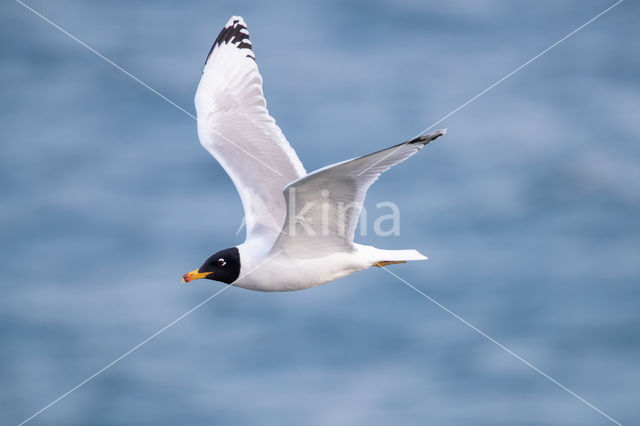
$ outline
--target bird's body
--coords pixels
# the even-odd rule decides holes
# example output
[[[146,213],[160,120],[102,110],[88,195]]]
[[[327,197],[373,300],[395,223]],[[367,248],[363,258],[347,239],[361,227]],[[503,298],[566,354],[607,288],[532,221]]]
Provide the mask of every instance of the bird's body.
[[[357,251],[349,253],[341,252],[330,254],[326,256],[307,258],[302,259],[289,256],[283,253],[271,253],[253,249],[254,242],[248,242],[238,246],[241,258],[248,261],[242,261],[240,277],[234,284],[238,286],[254,290],[265,291],[284,291],[297,290],[309,288],[341,278],[359,270],[369,267],[373,263],[367,262],[367,258]]]
[[[354,244],[353,250],[336,252],[322,256],[303,258],[290,256],[282,252],[273,252],[255,240],[239,245],[240,258],[243,259],[239,278],[233,285],[253,290],[266,291],[288,291],[305,289],[339,279],[358,271],[377,265],[381,266],[389,263],[404,262],[408,260],[422,260],[427,259],[415,250],[384,250],[366,245]]]
[[[286,291],[304,289],[338,279],[365,268],[427,258],[414,250],[385,250],[355,243],[353,237],[368,188],[383,172],[414,154],[426,144],[444,134],[444,129],[374,153],[325,167],[308,174],[272,117],[268,113],[262,90],[262,79],[258,71],[246,26],[242,18],[234,16],[229,21],[214,43],[209,53],[195,99],[198,122],[198,135],[203,146],[215,157],[228,173],[240,195],[245,212],[247,236],[243,244],[215,253],[198,269],[183,276],[184,282],[204,277],[249,289],[263,291]]]

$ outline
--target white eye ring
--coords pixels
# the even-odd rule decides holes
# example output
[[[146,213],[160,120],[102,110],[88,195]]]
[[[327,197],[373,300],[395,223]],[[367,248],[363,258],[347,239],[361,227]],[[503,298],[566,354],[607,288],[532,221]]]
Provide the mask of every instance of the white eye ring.
[[[222,258],[220,258],[220,260],[219,258],[217,262],[219,267],[220,265],[221,267],[226,265],[226,261]]]

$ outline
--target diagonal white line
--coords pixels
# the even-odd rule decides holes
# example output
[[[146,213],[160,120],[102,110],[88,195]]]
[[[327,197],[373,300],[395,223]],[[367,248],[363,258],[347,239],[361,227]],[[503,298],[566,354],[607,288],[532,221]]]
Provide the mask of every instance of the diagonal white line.
[[[31,420],[82,386],[93,379],[100,374],[123,359],[124,358],[160,334],[191,313],[230,287],[232,286],[225,286],[225,287],[213,294],[197,305],[141,342],[99,370],[94,373],[78,384],[64,393],[31,416],[21,422],[18,426],[23,425]]]
[[[63,33],[79,44],[86,48],[93,53],[144,87],[164,100],[190,117],[197,121],[197,117],[188,111],[129,72],[73,35],[50,20],[20,0],[15,1],[24,7]],[[279,176],[283,176],[279,172],[243,148],[232,141],[224,135],[215,129],[211,129],[212,131],[225,140]]]
[[[386,267],[383,266],[382,268],[416,292],[448,313],[500,348],[526,365],[579,400],[617,425],[622,426],[620,423],[608,415],[591,403],[570,389],[563,385],[543,371],[538,368],[525,359],[496,340],[443,305],[390,270]]]
[[[22,426],[76,390],[99,375],[103,372],[117,363],[130,354],[135,351],[154,338],[165,331],[190,314],[229,288],[234,286],[231,284],[224,287],[210,296],[168,324],[124,353],[102,368],[94,373],[78,384],[64,393],[35,413],[18,424],[18,426]],[[247,276],[262,266],[270,261],[282,251],[278,251],[245,274],[238,278],[239,279]]]
[[[556,42],[542,51],[538,54],[521,65],[470,99],[447,114],[443,117],[432,124],[417,135],[416,137],[423,134],[427,131],[446,119],[460,110],[504,81],[543,55],[593,22],[620,4],[625,0],[620,0],[615,3],[604,10]]]
[[[113,66],[124,74],[131,78],[150,91],[163,99],[187,115],[196,120],[196,117],[185,109],[174,102],[126,70],[112,61],[108,58],[85,43],[38,12],[20,0],[15,1],[48,23],[96,55]]]
[[[491,85],[432,124],[416,135],[412,140],[422,135],[435,126],[448,118],[480,97],[519,71],[524,68],[537,59],[596,20],[624,1],[625,0],[619,0],[577,28],[518,67]],[[358,177],[394,153],[407,143],[400,145],[394,150],[373,163],[357,175]]]

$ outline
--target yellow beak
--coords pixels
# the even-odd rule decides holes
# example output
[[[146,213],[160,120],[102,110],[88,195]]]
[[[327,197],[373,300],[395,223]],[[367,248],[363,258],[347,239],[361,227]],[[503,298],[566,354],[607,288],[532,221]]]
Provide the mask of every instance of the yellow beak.
[[[206,272],[202,273],[197,271],[199,270],[195,270],[188,273],[184,274],[181,280],[181,283],[187,283],[197,279],[205,278],[208,275],[213,273],[211,272]]]

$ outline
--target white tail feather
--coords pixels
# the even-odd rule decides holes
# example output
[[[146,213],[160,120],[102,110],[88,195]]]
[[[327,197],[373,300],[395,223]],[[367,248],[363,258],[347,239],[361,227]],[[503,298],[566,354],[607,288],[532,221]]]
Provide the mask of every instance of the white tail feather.
[[[376,249],[376,262],[399,262],[406,261],[427,260],[428,258],[420,253],[416,250],[411,249],[403,250],[390,250]]]

